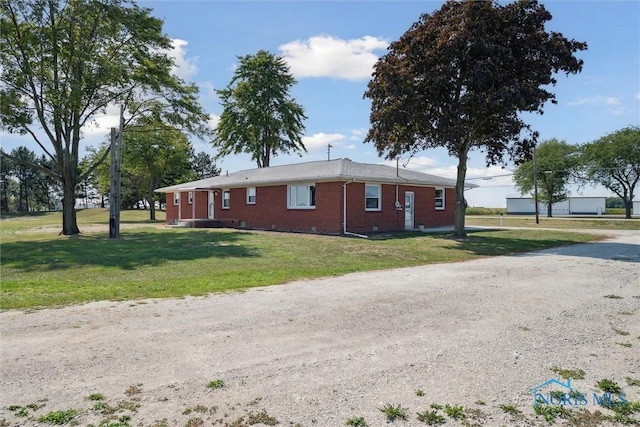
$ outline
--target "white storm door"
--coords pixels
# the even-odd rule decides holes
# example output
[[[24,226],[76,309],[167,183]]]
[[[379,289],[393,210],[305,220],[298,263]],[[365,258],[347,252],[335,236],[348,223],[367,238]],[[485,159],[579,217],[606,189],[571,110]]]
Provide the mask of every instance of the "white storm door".
[[[214,219],[214,192],[209,190],[208,195],[208,218],[210,219]]]
[[[414,229],[414,192],[405,192],[405,201],[404,205],[405,221],[405,229],[409,230]]]

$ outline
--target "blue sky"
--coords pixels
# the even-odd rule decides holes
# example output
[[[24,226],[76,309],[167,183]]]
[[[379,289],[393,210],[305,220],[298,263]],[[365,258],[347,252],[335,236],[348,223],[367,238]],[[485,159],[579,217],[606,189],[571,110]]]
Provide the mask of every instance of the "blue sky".
[[[370,103],[363,99],[374,61],[384,53],[389,43],[399,38],[422,13],[434,11],[442,5],[442,1],[286,1],[203,1],[141,1],[139,5],[153,9],[152,14],[164,20],[164,32],[175,41],[171,55],[176,58],[176,73],[201,87],[201,102],[211,115],[210,124],[214,127],[222,109],[214,90],[224,88],[231,79],[237,58],[263,49],[284,57],[298,82],[292,91],[293,97],[304,107],[307,117],[304,141],[309,151],[302,156],[279,156],[272,160],[272,165],[327,159],[327,143],[332,143],[331,158],[347,157],[357,162],[383,163],[371,144],[362,143],[369,126]],[[541,135],[541,140],[556,138],[575,144],[589,142],[623,127],[640,124],[640,1],[574,1],[541,1],[553,16],[547,29],[562,32],[566,37],[588,42],[588,50],[578,54],[584,61],[583,73],[567,76],[559,75],[556,88],[558,105],[546,104],[545,114],[528,116],[528,120]],[[469,206],[505,206],[505,196],[517,194],[509,176],[487,180],[471,180],[482,187],[468,192]],[[407,163],[407,167],[442,176],[454,178],[457,161],[441,149],[423,151]],[[468,178],[490,177],[509,173],[509,168],[486,167],[483,154],[475,151],[470,157]],[[227,157],[217,162],[224,172],[256,167],[247,154]],[[99,120],[101,127],[85,132],[87,144],[96,145],[112,124],[114,115]],[[27,145],[36,152],[36,147],[29,139],[2,135],[4,143]],[[216,153],[208,142],[193,140],[195,150]],[[581,190],[583,195],[611,195],[604,189],[587,187]],[[572,195],[580,195],[574,188]]]

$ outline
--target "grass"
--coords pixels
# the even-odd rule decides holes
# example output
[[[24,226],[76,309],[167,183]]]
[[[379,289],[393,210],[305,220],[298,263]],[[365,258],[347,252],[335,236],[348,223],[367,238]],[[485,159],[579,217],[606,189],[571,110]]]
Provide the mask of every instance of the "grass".
[[[218,292],[279,284],[299,279],[333,276],[354,272],[469,260],[489,256],[504,255],[599,239],[591,234],[536,230],[500,230],[472,232],[467,242],[454,241],[445,234],[401,233],[368,240],[330,236],[223,229],[165,229],[146,220],[147,211],[123,211],[121,224],[135,224],[136,228],[122,228],[120,240],[109,240],[107,231],[85,233],[74,237],[58,236],[57,227],[60,215],[51,213],[34,216],[5,218],[0,222],[2,281],[0,309],[21,309],[58,306],[92,301],[197,296]],[[91,225],[108,223],[108,212],[100,208],[78,212],[80,230]]]
[[[513,415],[517,415],[521,413],[521,411],[517,409],[518,408],[514,405],[510,404],[500,404],[500,409],[505,413]]]
[[[364,417],[353,417],[349,419],[348,419],[346,423],[347,426],[358,427],[368,427],[368,425]]]
[[[619,393],[621,392],[621,388],[615,381],[608,379],[602,379],[596,383],[596,386],[602,390],[603,391],[609,393]]]
[[[586,374],[584,370],[580,369],[566,369],[560,368],[554,365],[549,369],[553,372],[559,375],[565,379],[584,379]]]
[[[438,425],[446,423],[446,419],[435,411],[431,411],[425,410],[425,411],[417,413],[417,419],[422,422],[426,423],[428,425]]]
[[[466,415],[463,406],[450,405],[448,404],[444,406],[444,411],[447,415],[448,416],[453,419],[457,419],[457,420],[466,418]]]
[[[38,418],[38,421],[42,423],[47,423],[57,425],[63,425],[68,423],[72,421],[79,413],[79,411],[71,409],[64,411],[58,411],[50,412]]]
[[[545,228],[566,229],[598,229],[621,230],[640,230],[640,221],[628,220],[617,218],[598,217],[593,219],[589,218],[548,218],[544,216],[539,216],[539,224],[535,224],[535,216],[507,215],[503,215],[501,219],[498,215],[486,216],[468,215],[465,219],[465,225],[472,226],[483,226],[490,227],[499,226],[502,218],[502,226],[511,227]]]
[[[614,327],[613,330],[616,334],[623,336],[627,336],[631,334],[627,331],[622,330]]]
[[[216,379],[218,380],[213,380],[208,383],[207,387],[211,389],[216,389],[223,388],[225,385],[224,381],[220,379]]]
[[[400,405],[385,404],[382,408],[378,408],[386,417],[388,422],[392,422],[396,420],[396,419],[407,420],[408,416],[405,408]]]

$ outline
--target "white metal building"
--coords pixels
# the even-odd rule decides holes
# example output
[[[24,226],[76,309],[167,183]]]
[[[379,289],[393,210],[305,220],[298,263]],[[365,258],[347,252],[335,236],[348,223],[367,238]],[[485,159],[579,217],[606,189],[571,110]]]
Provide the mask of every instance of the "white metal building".
[[[605,213],[606,197],[602,196],[600,197],[571,197],[561,202],[554,203],[552,206],[552,215],[602,215]],[[535,207],[533,197],[506,197],[506,210],[507,214],[535,214]],[[547,206],[539,201],[538,205],[539,215],[546,215],[547,211]]]
[[[640,215],[640,200],[634,200],[632,205],[633,215]]]

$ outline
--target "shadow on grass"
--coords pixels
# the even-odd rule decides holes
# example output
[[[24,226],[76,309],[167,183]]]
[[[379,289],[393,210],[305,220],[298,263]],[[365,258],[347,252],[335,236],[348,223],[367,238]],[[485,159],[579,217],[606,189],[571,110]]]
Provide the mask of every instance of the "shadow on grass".
[[[4,268],[13,268],[28,272],[47,271],[70,269],[89,265],[109,267],[117,267],[121,269],[130,270],[147,265],[158,265],[166,262],[210,258],[214,261],[218,258],[245,258],[259,256],[257,252],[246,245],[246,239],[249,233],[230,232],[220,233],[210,232],[206,233],[186,231],[179,233],[162,233],[138,231],[122,234],[119,240],[110,240],[107,236],[83,235],[65,239],[55,239],[44,241],[36,241],[4,243],[2,247],[1,262]]]
[[[456,244],[445,248],[450,251],[461,251],[482,256],[497,256],[539,251],[545,249],[550,253],[584,256],[589,256],[606,259],[612,259],[631,260],[634,249],[638,251],[636,246],[617,243],[599,243],[595,245],[581,245],[582,241],[558,237],[557,234],[564,231],[552,232],[538,232],[521,237],[512,232],[501,230],[484,229],[486,230],[467,230],[468,240],[454,240],[450,232],[438,232],[430,233],[412,232],[382,233],[374,235],[372,239],[383,240],[404,240],[421,238],[442,239],[456,242]],[[615,257],[619,253],[624,253]]]
[[[36,211],[34,212],[4,212],[0,213],[0,217],[3,219],[9,219],[25,217],[25,218],[34,217],[39,217],[44,216],[54,211]]]
[[[634,263],[640,263],[640,245],[616,242],[595,242],[588,245],[575,245],[568,247],[557,247],[545,250],[542,254],[541,252],[529,254],[533,256],[537,256],[549,254],[558,255],[584,257]]]

